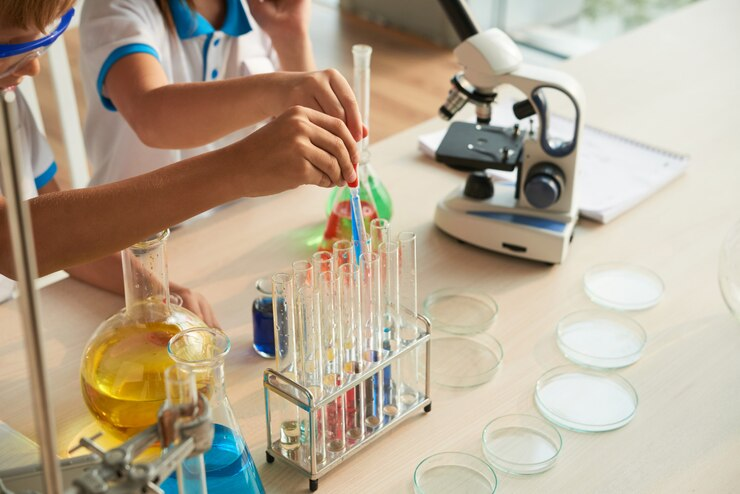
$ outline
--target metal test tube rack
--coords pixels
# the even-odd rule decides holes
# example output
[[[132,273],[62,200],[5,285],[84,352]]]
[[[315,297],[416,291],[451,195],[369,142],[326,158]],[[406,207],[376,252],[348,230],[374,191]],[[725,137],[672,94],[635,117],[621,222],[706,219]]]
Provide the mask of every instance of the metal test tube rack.
[[[384,352],[383,358],[350,378],[341,386],[317,399],[310,390],[271,368],[264,371],[263,380],[266,413],[267,443],[266,457],[268,463],[273,463],[276,458],[301,472],[309,478],[309,488],[312,493],[318,489],[318,479],[395,427],[407,418],[421,409],[426,413],[431,412],[430,383],[431,337],[431,323],[426,317],[418,315],[418,337],[413,341],[403,345],[393,352]],[[344,451],[336,453],[327,453],[325,457],[319,458],[319,448],[315,441],[318,422],[317,417],[322,409],[367,380],[376,374],[382,375],[385,369],[392,363],[418,350],[423,350],[425,355],[417,363],[423,362],[425,379],[423,395],[420,393],[416,401],[403,407],[395,417],[387,417],[381,426],[365,434],[353,444],[347,442]],[[304,435],[306,439],[296,450],[287,450],[282,447],[279,437],[274,437],[271,413],[271,400],[286,400],[306,415],[308,428]]]

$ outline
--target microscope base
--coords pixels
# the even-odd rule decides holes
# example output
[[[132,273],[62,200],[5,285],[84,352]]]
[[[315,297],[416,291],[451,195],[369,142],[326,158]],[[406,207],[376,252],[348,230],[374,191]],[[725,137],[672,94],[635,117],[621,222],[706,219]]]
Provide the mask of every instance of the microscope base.
[[[544,213],[516,207],[513,195],[513,184],[499,182],[495,184],[496,194],[493,199],[480,201],[467,198],[463,195],[461,188],[454,191],[438,204],[435,213],[435,224],[444,232],[467,243],[490,250],[514,256],[553,264],[563,262],[567,254],[577,218],[577,214],[562,214]]]

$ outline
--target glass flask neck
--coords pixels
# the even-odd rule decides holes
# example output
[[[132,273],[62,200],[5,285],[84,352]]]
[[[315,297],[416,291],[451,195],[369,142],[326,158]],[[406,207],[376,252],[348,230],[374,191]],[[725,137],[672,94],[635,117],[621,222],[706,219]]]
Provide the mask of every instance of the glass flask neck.
[[[166,240],[169,235],[169,229],[134,245],[122,252],[122,260],[126,308],[126,312],[138,320],[161,319],[161,311],[155,315],[149,308],[154,304],[160,307],[164,306],[169,313],[169,288],[166,249]]]

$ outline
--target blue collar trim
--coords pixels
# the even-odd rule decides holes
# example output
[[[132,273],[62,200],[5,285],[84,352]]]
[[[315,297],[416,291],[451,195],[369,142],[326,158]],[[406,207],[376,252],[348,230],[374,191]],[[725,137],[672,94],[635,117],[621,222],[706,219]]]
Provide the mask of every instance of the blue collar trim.
[[[168,0],[179,39],[187,39],[203,35],[208,35],[216,31],[210,23],[198,13],[192,11],[184,0]],[[221,31],[233,37],[244,35],[251,31],[251,27],[245,10],[241,0],[226,0],[226,16]]]

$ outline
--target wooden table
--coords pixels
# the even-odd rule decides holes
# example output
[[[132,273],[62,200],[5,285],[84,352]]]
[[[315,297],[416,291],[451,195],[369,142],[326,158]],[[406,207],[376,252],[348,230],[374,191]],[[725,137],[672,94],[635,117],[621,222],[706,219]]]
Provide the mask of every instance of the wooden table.
[[[566,263],[551,268],[463,245],[437,230],[431,221],[436,203],[464,177],[424,157],[416,149],[416,135],[444,126],[442,121],[430,121],[372,146],[374,165],[394,198],[393,229],[418,232],[420,300],[437,288],[466,286],[489,292],[501,305],[500,317],[492,331],[505,348],[504,366],[489,383],[469,390],[432,387],[433,412],[415,417],[322,479],[319,493],[357,492],[388,493],[411,492],[414,467],[430,453],[453,450],[481,455],[481,431],[490,420],[509,413],[535,413],[533,385],[546,370],[567,363],[555,345],[554,326],[560,318],[575,310],[595,307],[583,293],[582,276],[587,267],[610,260],[646,265],[661,276],[667,289],[660,304],[633,316],[647,329],[648,341],[642,360],[619,372],[635,386],[640,400],[635,419],[623,429],[596,435],[561,430],[565,446],[554,470],[531,478],[500,476],[499,492],[561,493],[626,492],[740,492],[740,326],[723,303],[717,281],[718,252],[724,236],[740,215],[740,156],[734,122],[740,112],[737,94],[740,83],[740,4],[733,0],[706,0],[603,46],[598,51],[561,65],[584,85],[588,101],[586,123],[692,156],[687,175],[607,226],[581,220]],[[208,219],[174,232],[169,247],[171,277],[203,292],[214,306],[234,345],[227,361],[227,390],[268,492],[299,492],[307,490],[307,480],[280,463],[265,465],[265,425],[261,374],[272,363],[257,356],[251,347],[250,307],[256,278],[282,270],[292,261],[311,255],[304,241],[323,230],[326,191],[305,187],[276,197],[240,201]],[[90,423],[79,392],[78,369],[82,347],[99,322],[123,305],[122,299],[67,279],[42,290],[46,361],[51,380],[61,454],[79,430]],[[30,437],[35,437],[17,304],[0,305],[3,341],[0,345],[0,418]]]

